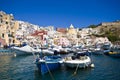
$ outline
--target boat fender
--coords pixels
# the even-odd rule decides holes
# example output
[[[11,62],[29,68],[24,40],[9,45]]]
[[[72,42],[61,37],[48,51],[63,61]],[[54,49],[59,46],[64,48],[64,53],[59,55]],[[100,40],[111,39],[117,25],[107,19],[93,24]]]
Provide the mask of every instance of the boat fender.
[[[92,68],[94,68],[95,67],[93,63],[89,66]]]
[[[13,55],[15,58],[17,56],[15,52]]]

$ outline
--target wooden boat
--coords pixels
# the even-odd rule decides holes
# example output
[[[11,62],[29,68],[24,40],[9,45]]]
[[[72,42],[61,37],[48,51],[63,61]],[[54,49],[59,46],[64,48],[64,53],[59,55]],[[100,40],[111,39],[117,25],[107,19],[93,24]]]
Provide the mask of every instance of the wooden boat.
[[[59,56],[53,55],[55,56],[45,56],[42,58],[37,58],[36,60],[36,64],[38,68],[42,75],[49,72],[50,74],[50,72],[59,68],[62,62],[62,58]]]
[[[85,54],[87,53],[80,53],[78,54],[79,53],[72,55],[74,56],[66,57],[64,60],[64,64],[68,67],[72,68],[76,68],[78,65],[78,68],[85,68],[91,66],[91,61],[90,57]]]

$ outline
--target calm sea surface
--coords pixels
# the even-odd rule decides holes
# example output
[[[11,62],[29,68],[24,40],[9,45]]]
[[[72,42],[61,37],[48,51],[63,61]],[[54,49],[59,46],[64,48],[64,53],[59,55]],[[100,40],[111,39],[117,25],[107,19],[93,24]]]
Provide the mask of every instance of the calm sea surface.
[[[80,69],[79,68],[76,75],[73,75],[73,74],[75,70],[76,69],[69,69],[65,67],[64,68],[64,64],[60,69],[53,71],[52,72],[52,73],[54,80],[120,80],[120,58],[114,58],[109,56],[103,55],[91,55],[92,60],[95,66],[94,68]],[[53,80],[50,75],[49,73],[45,74],[46,75],[41,75],[38,70],[36,66],[33,62],[34,61],[34,57],[32,55],[24,56],[20,56],[14,57],[9,55],[3,56],[4,55],[0,56],[0,80]]]

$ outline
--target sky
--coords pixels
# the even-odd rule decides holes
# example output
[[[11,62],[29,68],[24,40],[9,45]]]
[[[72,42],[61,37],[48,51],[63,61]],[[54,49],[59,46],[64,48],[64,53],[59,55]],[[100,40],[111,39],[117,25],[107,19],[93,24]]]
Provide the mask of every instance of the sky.
[[[60,27],[65,28],[70,26],[71,23],[72,25],[73,23],[74,27],[79,28],[86,27],[92,24],[94,24],[96,25],[102,22],[111,22],[116,20],[120,20],[120,0],[0,0],[0,11],[3,11],[7,13],[7,14],[11,14],[11,12],[14,16],[15,20],[20,20],[34,24],[41,26],[49,26]]]

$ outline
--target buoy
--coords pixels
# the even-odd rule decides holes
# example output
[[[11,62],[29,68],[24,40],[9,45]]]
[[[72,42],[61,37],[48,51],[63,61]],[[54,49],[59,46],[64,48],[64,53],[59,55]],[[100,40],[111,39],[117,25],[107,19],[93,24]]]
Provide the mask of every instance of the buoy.
[[[17,55],[16,56],[15,52],[13,56],[16,57]]]
[[[91,64],[90,67],[93,67],[91,68],[95,67],[94,64]]]

